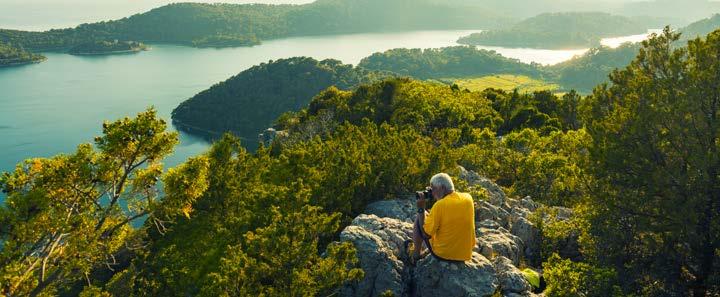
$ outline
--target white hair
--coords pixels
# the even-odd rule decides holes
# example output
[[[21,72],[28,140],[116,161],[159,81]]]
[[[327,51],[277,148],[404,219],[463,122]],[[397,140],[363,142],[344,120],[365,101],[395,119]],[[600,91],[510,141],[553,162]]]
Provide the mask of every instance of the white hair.
[[[435,175],[430,179],[430,184],[433,186],[441,186],[445,188],[448,192],[454,191],[455,190],[453,182],[451,178],[448,174],[444,173],[439,173]]]

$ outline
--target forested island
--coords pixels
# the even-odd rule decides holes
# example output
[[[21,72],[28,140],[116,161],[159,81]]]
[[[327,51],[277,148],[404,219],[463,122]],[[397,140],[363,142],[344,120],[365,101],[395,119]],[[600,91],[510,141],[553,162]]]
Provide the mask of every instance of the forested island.
[[[489,74],[504,73],[523,74],[536,76],[541,74],[538,65],[522,63],[518,60],[504,57],[496,52],[468,46],[457,46],[437,49],[394,49],[372,55],[361,60],[358,66],[367,69],[389,71],[422,79],[479,76]]]
[[[148,46],[140,42],[130,41],[121,41],[116,40],[112,41],[98,41],[81,44],[70,49],[68,53],[76,55],[103,55],[110,54],[133,53],[149,50]]]
[[[378,71],[370,71],[330,59],[321,61],[305,57],[297,57],[272,61],[255,66],[209,88],[180,104],[172,113],[173,123],[180,129],[212,139],[217,138],[225,132],[231,132],[254,140],[259,133],[273,124],[273,120],[286,112],[299,110],[307,105],[318,92],[331,86],[343,89],[351,89],[363,83],[369,83],[391,75],[387,73]]]
[[[652,29],[627,17],[597,12],[568,12],[566,13],[545,13],[522,21],[508,28],[485,31],[460,38],[457,42],[462,44],[494,46],[557,49],[584,48],[595,46],[599,46],[602,38],[646,33],[648,29]]]
[[[178,142],[178,134],[169,130],[153,109],[102,125],[102,134],[72,153],[23,161],[14,171],[0,174],[0,188],[9,196],[0,209],[0,294],[10,296],[47,295],[78,296],[409,296],[421,289],[428,296],[446,296],[449,289],[461,296],[530,295],[531,285],[519,268],[527,268],[536,278],[540,271],[546,282],[543,296],[714,296],[720,293],[720,188],[720,150],[720,107],[718,101],[720,30],[675,48],[679,35],[668,30],[641,45],[641,53],[586,97],[571,92],[559,97],[546,91],[529,94],[491,90],[472,92],[445,85],[406,78],[387,78],[344,90],[331,87],[319,92],[304,109],[277,119],[277,127],[288,133],[254,152],[247,152],[238,138],[225,134],[208,151],[164,172],[161,162]],[[478,243],[470,266],[438,262],[431,255],[413,264],[403,252],[402,241],[410,238],[415,207],[406,197],[427,185],[429,177],[438,172],[450,172],[459,191],[473,194]],[[326,67],[330,70],[309,71],[310,82],[334,76],[332,68],[360,71],[336,62],[305,61],[310,69]],[[266,64],[236,78],[248,82],[265,71],[293,71],[287,62]],[[228,85],[216,90],[233,91]]]
[[[47,58],[39,54],[35,54],[13,46],[0,42],[0,67],[20,65],[32,63],[38,63],[43,61]]]
[[[0,41],[19,45],[31,51],[64,50],[83,44],[101,40],[134,40],[144,42],[161,42],[200,47],[228,47],[257,45],[263,40],[295,36],[366,32],[435,29],[454,29],[493,28],[511,22],[508,17],[494,14],[480,7],[462,7],[445,5],[423,0],[392,0],[388,1],[366,0],[359,1],[345,0],[320,0],[312,3],[300,5],[227,4],[179,3],[168,5],[122,19],[81,25],[74,28],[49,30],[44,32],[35,32],[0,29]]]

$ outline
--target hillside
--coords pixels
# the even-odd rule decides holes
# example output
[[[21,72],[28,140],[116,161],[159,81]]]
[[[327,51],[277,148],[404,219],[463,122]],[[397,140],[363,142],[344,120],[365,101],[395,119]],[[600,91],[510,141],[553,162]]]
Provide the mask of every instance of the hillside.
[[[574,12],[572,13],[545,13],[522,21],[508,28],[481,32],[462,37],[457,41],[463,44],[476,45],[557,49],[582,48],[599,45],[602,38],[645,33],[649,27],[635,22],[628,17],[612,15],[607,13],[585,12]]]
[[[550,73],[553,80],[558,82],[566,89],[574,89],[584,93],[588,93],[598,84],[608,81],[608,76],[615,68],[622,68],[629,64],[636,56],[641,45],[638,43],[626,43],[617,48],[611,48],[602,46],[591,49],[587,52],[570,60],[554,65],[545,68]]]
[[[602,46],[594,48],[582,55],[561,63],[547,67],[546,70],[554,77],[553,79],[562,85],[565,89],[575,89],[586,93],[591,91],[593,87],[608,80],[608,76],[615,68],[621,68],[625,66],[636,57],[641,46],[640,42],[633,44],[624,44],[617,48],[611,48]],[[705,36],[711,32],[720,28],[720,14],[717,14],[712,17],[698,21],[677,30],[681,35],[679,40],[673,43],[674,48],[684,46],[687,40]]]
[[[524,64],[516,60],[505,58],[497,53],[463,46],[438,49],[396,49],[374,54],[362,60],[358,67],[353,67],[334,60],[317,61],[311,58],[297,58],[283,59],[256,66],[241,73],[202,92],[182,103],[173,112],[173,122],[181,130],[211,138],[216,138],[224,132],[229,131],[246,138],[253,139],[262,131],[272,125],[274,119],[286,112],[297,111],[307,105],[312,97],[325,88],[333,86],[344,90],[388,76],[398,74],[423,79],[471,78],[488,74],[509,73],[521,73],[538,77],[541,72],[537,66]]]
[[[369,71],[344,64],[336,60],[328,60],[318,61],[311,58],[297,57],[272,61],[255,66],[209,88],[180,104],[172,113],[173,122],[180,129],[214,138],[228,131],[247,138],[256,139],[258,133],[271,126],[274,120],[283,113],[290,111],[296,111],[306,106],[318,92],[331,86],[347,89],[388,76],[382,73]]]
[[[44,56],[38,54],[34,54],[19,48],[14,47],[4,43],[0,42],[0,67],[7,66],[19,65],[31,63],[35,63],[43,61],[46,59]]]
[[[544,279],[543,296],[714,296],[720,293],[720,235],[715,228],[720,225],[720,148],[720,112],[718,83],[720,76],[720,29],[687,47],[673,48],[679,37],[668,30],[646,42],[632,62],[610,76],[611,84],[597,86],[586,98],[571,91],[560,98],[548,92],[525,94],[495,90],[472,92],[437,83],[390,77],[346,90],[330,87],[319,92],[302,111],[286,114],[277,122],[287,135],[252,153],[243,148],[239,139],[226,134],[206,152],[166,171],[160,162],[171,153],[180,140],[152,108],[136,115],[101,124],[102,134],[70,153],[22,161],[13,171],[0,174],[0,189],[8,195],[0,210],[0,294],[10,296],[390,296],[408,297],[419,291],[428,296],[530,295],[532,280]],[[461,219],[474,224],[476,243],[471,259],[464,264],[441,262],[429,255],[411,267],[403,243],[412,237],[412,217],[418,213],[411,194],[426,187],[431,176],[439,172],[450,173],[457,191],[471,194],[473,207]],[[294,63],[305,61],[301,72],[326,77],[362,71],[335,61],[314,61],[295,57],[279,64],[267,63],[239,76],[250,83],[249,73],[292,71]]]
[[[117,20],[80,25],[75,28],[34,32],[0,29],[0,41],[21,45],[28,50],[64,50],[85,43],[101,40],[134,40],[144,42],[163,42],[202,47],[250,46],[258,44],[263,40],[293,36],[364,32],[434,29],[492,28],[508,22],[506,17],[495,15],[482,8],[451,7],[422,1],[396,0],[387,1],[369,0],[354,1],[350,0],[321,0],[313,3],[301,5],[225,4],[178,3],[166,5],[144,13]]]
[[[456,78],[481,76],[489,74],[500,74],[509,73],[535,76],[540,75],[542,71],[535,65],[526,64],[514,59],[507,58],[493,51],[484,50],[468,46],[457,46],[437,49],[394,49],[372,55],[362,59],[358,66],[371,70],[382,70],[423,79],[434,78]]]
[[[679,30],[683,34],[681,38],[685,40],[692,39],[699,37],[703,37],[709,33],[719,28],[720,28],[720,14],[715,14],[711,17],[694,22]]]

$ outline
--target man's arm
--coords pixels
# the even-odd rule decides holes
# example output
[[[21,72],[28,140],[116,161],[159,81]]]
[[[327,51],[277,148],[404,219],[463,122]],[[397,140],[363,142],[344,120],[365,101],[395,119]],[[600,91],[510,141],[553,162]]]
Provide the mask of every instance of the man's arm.
[[[440,209],[437,204],[430,212],[425,212],[421,217],[421,221],[420,221],[423,231],[430,237],[434,237],[439,227],[439,215]]]

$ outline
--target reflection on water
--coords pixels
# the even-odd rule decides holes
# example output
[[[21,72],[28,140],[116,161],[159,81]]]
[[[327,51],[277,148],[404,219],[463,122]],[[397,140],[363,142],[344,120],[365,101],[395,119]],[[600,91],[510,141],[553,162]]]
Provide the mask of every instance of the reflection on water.
[[[601,44],[608,47],[617,48],[622,44],[628,42],[634,42],[632,43],[640,42],[650,37],[654,33],[661,33],[663,29],[653,29],[648,31],[648,33],[635,35],[625,36],[621,37],[607,38],[601,40]]]

